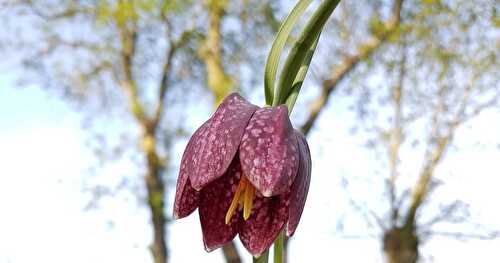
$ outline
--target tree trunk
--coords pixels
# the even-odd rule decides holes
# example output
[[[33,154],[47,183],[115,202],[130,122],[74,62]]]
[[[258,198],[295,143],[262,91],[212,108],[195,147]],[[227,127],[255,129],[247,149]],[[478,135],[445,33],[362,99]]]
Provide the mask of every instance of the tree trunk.
[[[168,253],[166,245],[166,228],[165,230],[166,218],[164,212],[164,186],[161,174],[162,169],[155,146],[155,138],[153,134],[149,133],[143,136],[143,147],[146,155],[147,165],[147,173],[145,177],[145,181],[147,187],[148,203],[151,214],[151,219],[153,227],[153,241],[150,247],[155,263],[166,263],[168,259]]]
[[[385,232],[383,240],[384,246],[383,248],[387,263],[416,263],[418,258],[418,239],[413,228],[407,227],[400,228],[395,226],[394,228],[390,229]]]

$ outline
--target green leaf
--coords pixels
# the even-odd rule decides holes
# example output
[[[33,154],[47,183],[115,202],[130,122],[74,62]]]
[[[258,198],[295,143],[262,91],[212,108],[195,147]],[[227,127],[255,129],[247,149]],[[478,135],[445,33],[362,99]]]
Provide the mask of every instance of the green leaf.
[[[293,108],[301,88],[303,82],[307,74],[308,70],[310,64],[319,40],[320,35],[318,35],[316,39],[313,43],[313,44],[307,52],[305,57],[294,81],[292,87],[291,92],[288,96],[285,102],[289,110],[290,115]]]
[[[265,93],[266,102],[269,106],[273,103],[273,99],[274,93],[277,70],[281,54],[291,31],[296,23],[301,14],[305,11],[312,0],[300,0],[295,6],[285,20],[281,26],[272,45],[271,49],[266,62],[264,79]]]
[[[301,83],[298,88],[294,88],[294,83],[297,84],[303,81],[296,82],[298,74],[301,69],[306,72],[301,73],[305,78],[312,54],[307,62],[307,58],[311,51],[311,47],[313,47],[317,41],[326,22],[340,1],[341,0],[324,0],[320,5],[306,25],[290,52],[287,58],[282,71],[280,77],[273,102],[273,107],[286,102],[289,96],[293,91],[297,92],[300,88]],[[295,101],[298,92],[292,100]],[[293,109],[289,108],[290,112]]]

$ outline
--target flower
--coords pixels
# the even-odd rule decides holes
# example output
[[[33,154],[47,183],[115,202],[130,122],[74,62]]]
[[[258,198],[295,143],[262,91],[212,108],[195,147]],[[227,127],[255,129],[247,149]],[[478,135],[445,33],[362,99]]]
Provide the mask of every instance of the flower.
[[[259,255],[269,247],[286,224],[288,237],[294,234],[305,204],[310,181],[311,167],[310,153],[305,137],[291,126],[286,106],[268,107],[260,108],[251,104],[234,92],[225,98],[212,117],[193,134],[183,154],[177,185],[174,207],[174,218],[187,217],[198,207],[205,249],[211,251],[230,241],[238,234],[243,244],[250,253],[255,256]]]

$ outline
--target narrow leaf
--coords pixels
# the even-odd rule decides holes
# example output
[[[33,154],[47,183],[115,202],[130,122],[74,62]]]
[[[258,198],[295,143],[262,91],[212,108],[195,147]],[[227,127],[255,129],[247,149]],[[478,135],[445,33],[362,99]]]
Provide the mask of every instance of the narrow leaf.
[[[301,14],[305,11],[312,0],[300,0],[293,9],[280,27],[272,46],[266,62],[264,79],[266,103],[271,106],[273,100],[277,70],[281,54],[290,33]]]
[[[290,52],[288,56],[280,76],[275,96],[277,97],[273,101],[273,106],[285,103],[293,88],[293,85],[297,77],[299,70],[304,66],[303,64],[311,48],[317,40],[321,32],[324,25],[340,1],[341,0],[324,0],[320,5],[306,25]]]
[[[304,80],[307,74],[309,67],[310,64],[319,40],[320,35],[318,35],[312,46],[311,46],[304,59],[301,66],[293,83],[291,91],[287,98],[285,102],[289,110],[289,114],[291,114],[293,108],[299,93]]]

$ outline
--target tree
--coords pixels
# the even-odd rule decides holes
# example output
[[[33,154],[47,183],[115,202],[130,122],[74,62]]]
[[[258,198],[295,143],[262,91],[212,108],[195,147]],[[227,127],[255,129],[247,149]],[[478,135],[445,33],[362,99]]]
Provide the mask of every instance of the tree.
[[[498,106],[500,93],[496,71],[500,66],[493,37],[493,32],[498,25],[494,1],[483,1],[479,4],[460,1],[408,1],[396,0],[389,4],[385,1],[375,1],[369,4],[343,3],[341,13],[336,14],[335,26],[329,27],[341,32],[333,36],[331,43],[338,43],[341,39],[343,44],[327,47],[329,54],[343,54],[342,63],[334,63],[328,70],[318,69],[322,80],[320,94],[311,104],[310,111],[302,128],[305,134],[310,131],[335,90],[343,86],[355,94],[360,125],[369,139],[368,146],[384,165],[380,169],[386,188],[388,211],[374,211],[366,206],[354,205],[370,221],[374,220],[381,229],[381,239],[387,261],[392,263],[417,262],[421,243],[434,235],[443,234],[432,228],[438,222],[467,222],[468,218],[462,215],[466,207],[460,199],[448,204],[441,204],[441,211],[425,211],[432,214],[427,221],[421,216],[437,184],[436,167],[443,161],[446,151],[452,144],[457,128],[488,108]],[[407,185],[402,178],[401,167],[416,161],[408,157],[407,151],[420,153],[421,167],[417,174],[404,176],[417,177],[413,184]],[[476,233],[444,233],[454,237],[496,238],[499,234],[496,230]],[[369,32],[369,40],[357,40],[357,35],[352,33],[352,28]],[[368,21],[359,18],[358,12],[367,12]],[[334,37],[345,35],[345,39]],[[347,78],[351,83],[345,85]],[[348,49],[355,45],[355,50]]]
[[[170,219],[165,213],[166,193],[170,186],[166,179],[172,142],[183,127],[173,125],[165,119],[170,114],[194,99],[179,100],[179,94],[186,85],[192,93],[204,85],[201,80],[205,79],[216,106],[235,86],[232,76],[237,70],[244,53],[248,38],[229,39],[231,31],[223,32],[221,26],[226,15],[236,18],[240,26],[251,25],[255,30],[249,36],[274,31],[269,25],[273,20],[273,7],[267,1],[245,1],[234,3],[224,0],[208,0],[201,3],[194,1],[127,0],[109,1],[52,1],[43,3],[29,0],[21,0],[4,3],[0,16],[9,24],[7,34],[2,37],[5,55],[12,49],[20,59],[13,64],[22,63],[27,73],[21,80],[36,83],[85,109],[91,118],[99,111],[120,112],[117,116],[125,116],[125,122],[134,121],[136,129],[127,129],[119,131],[137,143],[131,146],[140,153],[142,161],[139,165],[144,171],[143,181],[146,188],[147,204],[151,214],[151,224],[153,228],[153,240],[150,247],[155,262],[167,262],[168,257],[166,225]],[[234,245],[230,244],[223,249],[228,262],[241,262]],[[229,52],[224,54],[223,49],[229,49],[239,56],[231,56]],[[227,72],[228,65],[233,65],[233,72]]]

